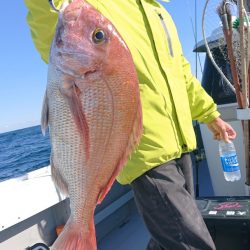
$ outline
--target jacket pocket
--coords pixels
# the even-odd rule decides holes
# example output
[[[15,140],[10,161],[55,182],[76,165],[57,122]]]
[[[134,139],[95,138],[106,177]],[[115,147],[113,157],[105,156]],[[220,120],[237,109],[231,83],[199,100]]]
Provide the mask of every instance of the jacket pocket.
[[[160,14],[162,13],[157,13],[160,19],[162,25],[165,32],[166,38],[168,43],[169,51],[171,56],[174,57],[173,48],[171,39],[170,34],[168,30],[167,26],[162,15]]]

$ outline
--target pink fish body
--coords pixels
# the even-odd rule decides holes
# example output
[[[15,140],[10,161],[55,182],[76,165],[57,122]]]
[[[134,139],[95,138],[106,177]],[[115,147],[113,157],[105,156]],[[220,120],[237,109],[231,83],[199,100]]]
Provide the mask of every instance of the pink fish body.
[[[75,0],[60,12],[56,34],[51,48],[47,87],[42,112],[42,125],[43,131],[49,124],[52,148],[51,159],[52,178],[60,191],[69,195],[71,210],[71,215],[59,237],[51,248],[55,250],[96,250],[96,241],[94,221],[94,210],[97,204],[101,202],[111,187],[116,177],[126,162],[129,155],[139,142],[142,132],[142,113],[139,92],[139,86],[136,72],[131,55],[124,41],[109,20],[108,20],[90,5],[83,0]]]

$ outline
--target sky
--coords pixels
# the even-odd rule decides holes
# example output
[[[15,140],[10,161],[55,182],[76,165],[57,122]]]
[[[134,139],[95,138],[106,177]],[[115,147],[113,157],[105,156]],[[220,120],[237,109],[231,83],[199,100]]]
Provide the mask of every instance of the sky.
[[[27,9],[23,0],[17,0],[13,1],[2,1],[1,6],[2,11],[0,17],[1,36],[0,43],[1,56],[0,65],[0,133],[40,124],[40,118],[43,96],[46,88],[47,70],[47,66],[42,60],[39,54],[36,50],[32,41],[30,31],[26,21]],[[195,44],[195,40],[192,28],[192,21],[195,25],[195,0],[172,0],[164,5],[172,16],[176,24],[180,39],[182,43],[184,54],[191,64],[192,72],[196,75],[196,56],[193,50]],[[201,18],[203,9],[205,4],[205,0],[197,0],[197,41],[202,40],[201,25]],[[197,78],[201,81],[201,71],[198,63],[197,73],[198,72]],[[204,59],[204,54],[199,55]],[[48,0],[39,0],[43,2]]]

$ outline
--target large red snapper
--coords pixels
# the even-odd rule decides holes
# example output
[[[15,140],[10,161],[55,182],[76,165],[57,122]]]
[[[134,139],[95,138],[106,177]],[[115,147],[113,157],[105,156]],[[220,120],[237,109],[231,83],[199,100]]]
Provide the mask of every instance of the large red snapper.
[[[60,11],[55,38],[51,47],[48,75],[48,82],[42,112],[42,127],[44,131],[49,124],[52,146],[51,159],[52,177],[59,190],[68,194],[70,198],[71,214],[62,232],[51,248],[61,250],[96,250],[96,242],[94,220],[94,210],[97,204],[101,202],[111,187],[117,175],[124,165],[130,153],[139,142],[142,131],[142,115],[137,76],[131,55],[124,41],[109,20],[108,20],[89,4],[82,0],[76,0]]]

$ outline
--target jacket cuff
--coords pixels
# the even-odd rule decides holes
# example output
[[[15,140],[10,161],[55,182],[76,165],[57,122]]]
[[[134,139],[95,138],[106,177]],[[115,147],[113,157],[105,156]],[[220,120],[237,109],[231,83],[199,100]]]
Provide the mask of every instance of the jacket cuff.
[[[213,112],[203,119],[202,119],[201,123],[202,122],[206,124],[212,122],[212,121],[220,116],[220,113],[217,111],[215,111]]]

